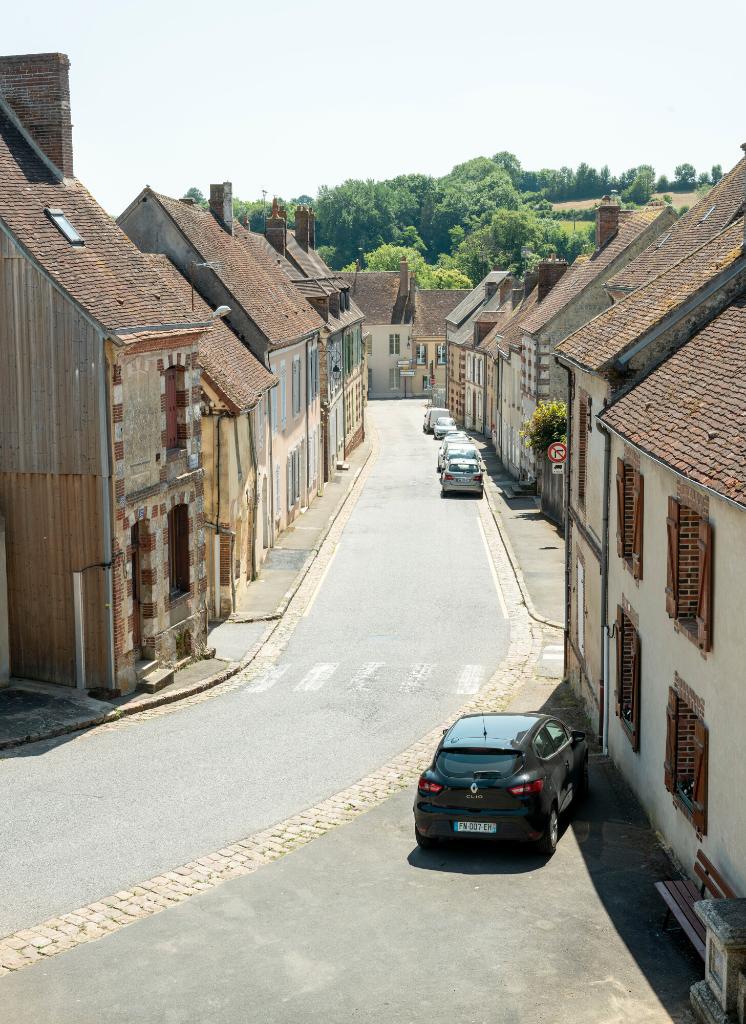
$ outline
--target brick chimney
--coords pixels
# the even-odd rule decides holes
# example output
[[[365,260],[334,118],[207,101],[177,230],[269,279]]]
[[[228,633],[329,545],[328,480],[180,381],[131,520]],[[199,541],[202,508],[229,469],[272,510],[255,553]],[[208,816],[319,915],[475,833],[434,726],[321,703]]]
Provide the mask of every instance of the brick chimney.
[[[402,258],[400,261],[399,282],[399,296],[403,298],[409,294],[410,286],[410,278],[408,264],[406,258]]]
[[[73,156],[69,85],[69,58],[63,53],[46,53],[0,57],[0,93],[38,146],[66,178],[73,178]]]
[[[279,205],[277,198],[275,196],[270,213],[266,221],[265,232],[266,238],[277,252],[284,257],[286,250],[287,224],[285,212]]]
[[[525,285],[523,284],[518,285],[514,284],[511,291],[511,305],[514,310],[524,298],[524,291]]]
[[[313,210],[309,207],[302,205],[295,208],[295,236],[296,240],[303,250],[307,252],[315,247],[315,215]]]
[[[557,282],[561,279],[567,269],[568,264],[565,260],[553,257],[540,261],[538,265],[538,289],[537,299],[540,303],[549,293]]]
[[[210,184],[209,209],[229,234],[233,235],[233,213],[232,186],[231,182],[224,182],[220,184]]]
[[[474,324],[475,331],[474,334],[474,340],[476,344],[479,344],[487,335],[495,325],[495,321],[491,320],[484,320],[477,318]]]
[[[600,249],[617,233],[619,225],[620,205],[608,195],[603,197],[601,203],[596,212],[596,231],[595,235],[596,249]]]

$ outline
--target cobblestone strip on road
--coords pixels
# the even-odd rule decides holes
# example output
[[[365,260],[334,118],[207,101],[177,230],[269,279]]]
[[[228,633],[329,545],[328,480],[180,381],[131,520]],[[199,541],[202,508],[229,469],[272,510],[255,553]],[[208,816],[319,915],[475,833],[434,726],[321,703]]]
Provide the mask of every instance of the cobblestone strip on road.
[[[14,971],[103,936],[192,897],[231,878],[248,874],[296,849],[379,804],[398,791],[411,785],[429,762],[445,727],[451,724],[451,717],[382,767],[337,794],[284,821],[216,851],[67,914],[62,914],[30,929],[21,930],[0,940],[0,975]],[[486,501],[479,503],[479,514],[509,617],[510,639],[507,656],[481,691],[463,705],[458,714],[504,710],[521,685],[533,676],[547,630],[530,620],[513,569]],[[268,642],[269,649],[257,658],[263,669],[275,661],[289,639],[329,560],[355,504],[349,501],[329,534],[322,552]],[[219,692],[247,683],[248,674],[221,687]],[[181,703],[191,703],[215,697],[215,690]],[[360,494],[368,474],[364,471],[357,483],[355,498]],[[149,717],[175,710],[168,706],[144,714]]]

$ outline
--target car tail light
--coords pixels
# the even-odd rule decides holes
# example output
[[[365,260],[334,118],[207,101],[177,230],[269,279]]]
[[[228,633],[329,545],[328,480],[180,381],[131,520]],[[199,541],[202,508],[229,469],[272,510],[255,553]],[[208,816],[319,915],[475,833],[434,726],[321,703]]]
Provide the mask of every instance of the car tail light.
[[[443,785],[429,780],[424,775],[420,777],[418,784],[418,789],[422,792],[434,793],[435,794],[439,793],[444,789]]]
[[[474,481],[478,482],[482,482],[482,475],[481,473],[474,475]]]
[[[453,475],[449,473],[445,473],[444,475],[444,479],[448,480],[452,480],[454,479]]]
[[[523,796],[541,792],[543,788],[543,779],[538,779],[533,781],[509,787],[507,790],[511,795],[518,796]]]

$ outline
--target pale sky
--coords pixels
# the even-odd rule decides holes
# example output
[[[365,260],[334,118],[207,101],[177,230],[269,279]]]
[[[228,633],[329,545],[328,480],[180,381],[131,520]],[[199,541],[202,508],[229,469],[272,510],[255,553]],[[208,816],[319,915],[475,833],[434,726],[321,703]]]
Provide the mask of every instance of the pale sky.
[[[96,0],[19,0],[4,5],[1,36],[3,54],[58,51],[69,54],[76,173],[109,211],[117,215],[145,184],[177,197],[193,184],[207,193],[210,181],[233,180],[235,196],[258,198],[262,190],[290,197],[352,178],[385,178],[412,171],[440,175],[468,158],[510,149],[527,168],[609,164],[613,172],[651,162],[658,173],[671,174],[676,163],[688,160],[700,171],[720,162],[726,170],[739,159],[746,134],[746,68],[742,54],[746,25],[746,3],[630,0],[620,4],[538,0],[525,4],[495,0],[280,0],[259,4],[251,0],[220,0],[199,4],[184,0]]]

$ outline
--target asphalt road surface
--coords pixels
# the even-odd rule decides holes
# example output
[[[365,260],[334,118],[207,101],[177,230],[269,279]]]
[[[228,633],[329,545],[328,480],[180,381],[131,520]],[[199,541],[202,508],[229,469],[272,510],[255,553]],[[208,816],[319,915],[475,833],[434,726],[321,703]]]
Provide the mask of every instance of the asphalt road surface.
[[[378,431],[381,450],[320,586],[278,662],[262,676],[204,703],[51,742],[24,747],[0,761],[4,827],[0,831],[0,936],[68,911],[200,856],[290,816],[349,785],[401,751],[465,702],[494,671],[506,650],[509,629],[498,596],[478,515],[478,500],[470,497],[441,500],[435,469],[436,443],[421,432],[422,402],[371,402],[366,413]]]

